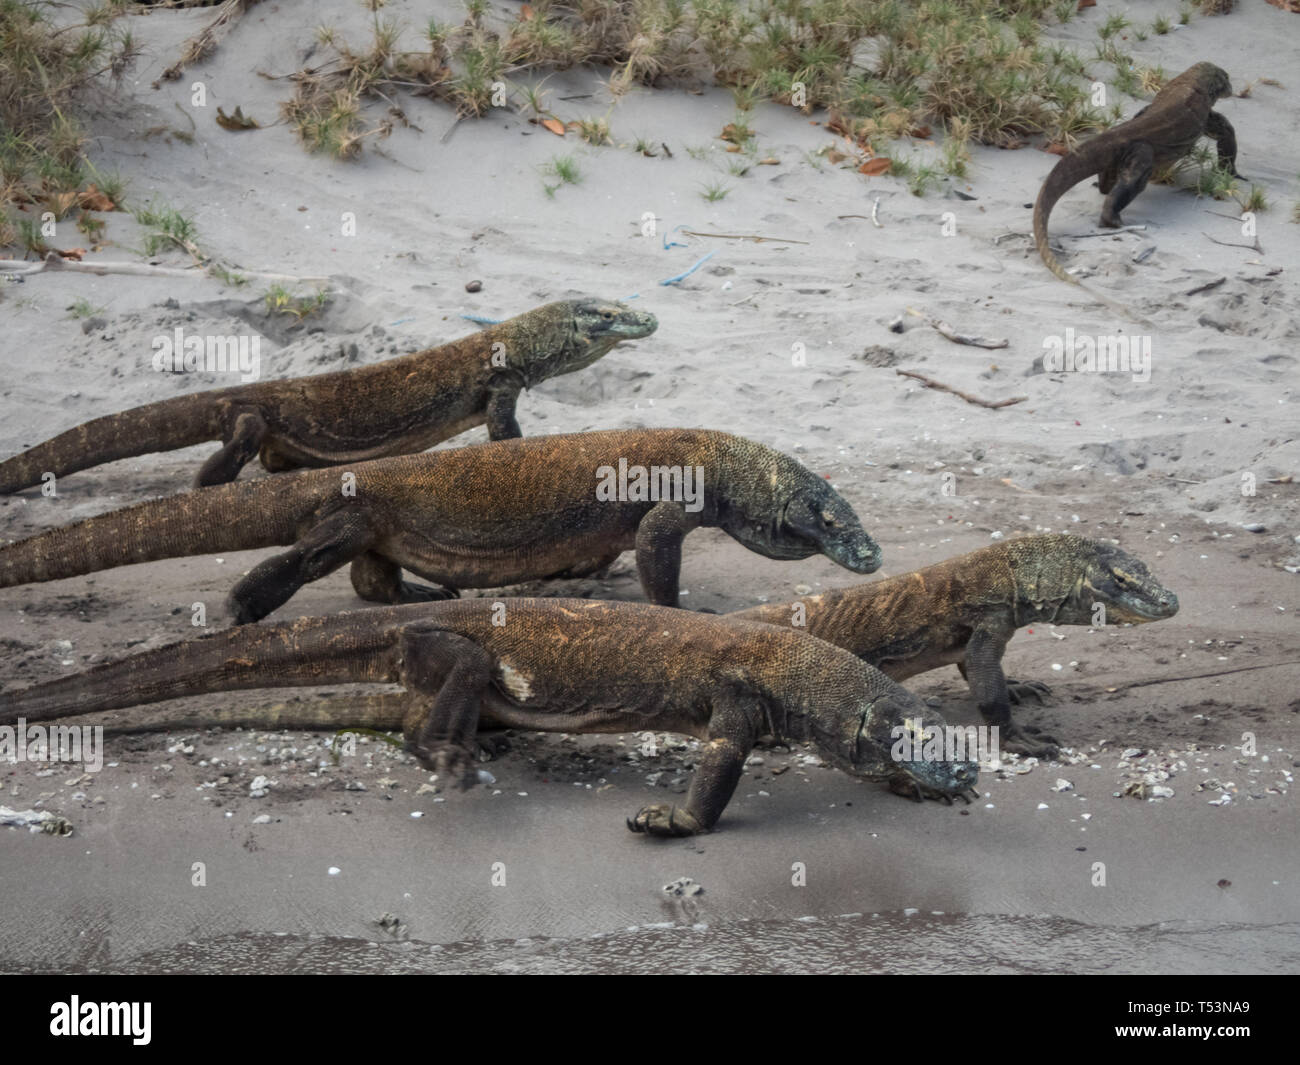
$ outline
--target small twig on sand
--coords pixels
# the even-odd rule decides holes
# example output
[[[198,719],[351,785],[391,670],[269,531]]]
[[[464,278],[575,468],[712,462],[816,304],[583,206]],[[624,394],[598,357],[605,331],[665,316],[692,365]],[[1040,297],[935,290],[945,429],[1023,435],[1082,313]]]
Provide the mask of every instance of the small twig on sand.
[[[1039,494],[1014,482],[1009,477],[1000,478],[1000,483],[1020,492],[1027,494],[1039,495]]]
[[[950,393],[955,395],[972,404],[991,409],[995,409],[1009,406],[1028,400],[1027,396],[1014,397],[997,401],[989,401],[946,385],[919,373],[900,369],[896,369],[896,374],[915,379],[921,382],[925,387]]]
[[[1241,248],[1255,251],[1260,254],[1265,254],[1257,237],[1253,244],[1249,244],[1219,241],[1203,231],[1203,235],[1212,242],[1221,246]]]
[[[706,233],[688,230],[682,230],[684,234],[700,237],[722,239],[747,240],[758,243],[765,242],[777,242],[795,244],[810,244],[809,241],[781,238],[776,238],[758,235],[745,235]]]
[[[738,306],[743,304],[755,298],[758,293],[752,293],[741,300],[733,302],[732,306]]]
[[[27,275],[50,271],[80,272],[100,275],[109,274],[183,278],[208,277],[208,270],[204,269],[156,266],[152,264],[121,261],[88,261],[65,260],[52,251],[45,259],[35,262],[16,260],[0,260],[0,273],[12,275]],[[231,271],[246,277],[262,280],[293,282],[328,282],[328,277],[299,276],[235,269]]]
[[[1187,291],[1184,295],[1189,296],[1195,295],[1217,288],[1226,282],[1227,278],[1223,276]]]
[[[955,343],[989,349],[998,349],[1008,347],[1008,339],[993,339],[967,334],[958,333],[948,323],[909,308],[907,314],[921,318],[942,335]]]
[[[1091,232],[1075,234],[1063,234],[1062,238],[1075,239],[1081,239],[1093,237],[1107,236],[1127,232],[1145,231],[1147,227],[1144,223],[1104,229]]]
[[[880,197],[876,197],[873,203],[871,215],[871,220],[877,228],[883,228],[883,226],[878,220],[878,210],[880,202]]]
[[[1228,675],[1242,672],[1293,665],[1300,665],[1300,660],[1282,660],[1208,672],[1181,674],[1134,681],[1112,687],[1107,687],[1104,691],[1111,693],[1131,688],[1189,680],[1193,680]]]

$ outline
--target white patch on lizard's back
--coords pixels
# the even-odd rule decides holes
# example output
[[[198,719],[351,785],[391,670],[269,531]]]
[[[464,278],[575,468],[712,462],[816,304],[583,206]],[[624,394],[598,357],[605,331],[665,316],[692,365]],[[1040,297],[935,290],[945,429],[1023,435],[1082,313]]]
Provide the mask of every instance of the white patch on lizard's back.
[[[532,697],[531,678],[525,673],[503,661],[499,666],[501,683],[505,690],[513,697],[521,702],[526,701]]]

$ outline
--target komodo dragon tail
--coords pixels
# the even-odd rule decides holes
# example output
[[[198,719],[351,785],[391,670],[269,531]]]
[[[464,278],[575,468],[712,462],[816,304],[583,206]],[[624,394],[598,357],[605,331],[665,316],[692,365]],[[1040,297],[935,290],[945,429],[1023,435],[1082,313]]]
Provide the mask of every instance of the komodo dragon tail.
[[[1151,325],[1131,309],[1103,295],[1066,272],[1051,250],[1048,237],[1048,223],[1052,210],[1061,197],[1077,184],[1100,172],[1096,163],[1091,161],[1095,156],[1085,157],[1071,153],[1061,158],[1045,180],[1035,203],[1033,214],[1033,233],[1035,245],[1044,263],[1056,277],[1081,289],[1096,301],[1127,318],[1145,326]],[[1087,144],[1097,143],[1095,139]]]
[[[0,588],[59,579],[132,564],[193,555],[260,548],[293,543],[298,535],[300,521],[311,513],[313,502],[308,491],[295,491],[298,482],[319,471],[305,471],[269,479],[212,486],[127,507],[0,546]]]
[[[22,690],[0,693],[0,725],[15,725],[20,717],[33,722],[149,704],[200,694],[253,689],[324,685],[353,682],[383,683],[395,676],[385,657],[385,632],[372,626],[360,631],[341,617],[310,618],[264,627],[240,627],[158,648]],[[324,708],[334,701],[338,710],[313,710],[313,704],[282,704],[257,711],[223,710],[191,713],[184,721],[192,726],[243,725],[262,728],[367,726],[377,728],[400,727],[399,702],[390,695],[365,700],[343,699],[321,701]]]
[[[217,407],[210,392],[186,395],[108,415],[82,424],[0,463],[0,494],[12,493],[41,483],[44,474],[51,473],[58,477],[97,465],[143,454],[173,450],[221,438],[221,427],[217,419]]]

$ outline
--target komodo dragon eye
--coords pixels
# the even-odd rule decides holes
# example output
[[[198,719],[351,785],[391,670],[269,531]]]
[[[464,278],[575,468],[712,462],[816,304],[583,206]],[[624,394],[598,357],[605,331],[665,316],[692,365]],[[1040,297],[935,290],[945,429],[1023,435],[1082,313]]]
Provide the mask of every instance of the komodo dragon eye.
[[[603,311],[601,317],[606,321],[612,321],[614,316],[612,312],[608,311]]]

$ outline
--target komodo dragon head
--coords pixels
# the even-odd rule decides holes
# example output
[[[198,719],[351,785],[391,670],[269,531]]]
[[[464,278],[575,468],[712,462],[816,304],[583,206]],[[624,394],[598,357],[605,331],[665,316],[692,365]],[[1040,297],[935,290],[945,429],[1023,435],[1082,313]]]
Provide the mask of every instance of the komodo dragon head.
[[[1221,68],[1211,62],[1200,62],[1191,67],[1188,72],[1201,92],[1210,97],[1211,103],[1233,95],[1229,75]]]
[[[862,698],[858,714],[842,720],[840,736],[816,736],[817,747],[834,766],[852,775],[868,779],[886,781],[892,791],[918,801],[929,797],[949,803],[957,796],[969,802],[967,795],[978,783],[978,764],[973,741],[968,749],[965,730],[961,730],[962,749],[958,751],[945,743],[949,731],[938,711],[926,705],[920,697],[891,681],[885,693]],[[938,746],[926,744],[926,737],[938,737]]]
[[[526,316],[528,323],[522,343],[507,346],[511,350],[507,355],[530,386],[548,378],[582,369],[601,358],[620,342],[649,336],[657,330],[658,322],[654,315],[633,309],[620,302],[584,297],[549,304]]]
[[[855,573],[872,573],[882,565],[881,548],[865,530],[851,505],[821,477],[782,453],[742,438],[732,438],[732,446],[743,460],[730,464],[728,474],[728,498],[719,510],[719,526],[744,546],[767,557],[783,560],[798,560],[820,553]]]
[[[1140,624],[1172,617],[1179,609],[1178,597],[1162,585],[1139,559],[1111,544],[1079,537],[1062,535],[1029,537],[1006,544],[1016,583],[1016,612],[1018,624],[1037,619],[1057,624],[1095,625],[1108,624]]]

